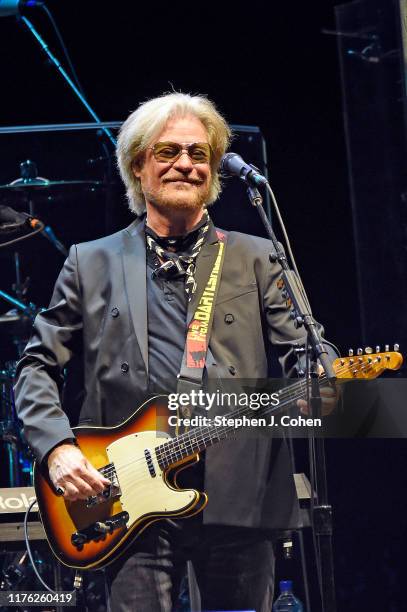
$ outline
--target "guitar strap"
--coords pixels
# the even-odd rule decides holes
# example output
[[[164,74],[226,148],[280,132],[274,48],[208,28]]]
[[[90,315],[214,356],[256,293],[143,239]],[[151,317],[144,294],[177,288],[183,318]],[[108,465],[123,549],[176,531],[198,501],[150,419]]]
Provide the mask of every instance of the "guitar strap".
[[[217,294],[219,289],[227,241],[227,233],[216,230],[218,241],[218,253],[207,283],[187,330],[186,340],[180,373],[178,374],[177,393],[189,393],[193,390],[197,390],[201,388],[212,326]],[[191,412],[189,406],[182,412],[185,417],[190,416]]]

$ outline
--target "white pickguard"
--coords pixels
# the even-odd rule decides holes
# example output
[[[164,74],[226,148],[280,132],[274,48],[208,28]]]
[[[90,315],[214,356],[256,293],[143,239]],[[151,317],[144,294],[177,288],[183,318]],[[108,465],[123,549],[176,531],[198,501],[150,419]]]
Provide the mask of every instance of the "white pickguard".
[[[191,505],[196,500],[196,495],[193,490],[174,490],[167,485],[164,479],[164,473],[160,468],[155,455],[155,448],[167,441],[167,436],[154,431],[147,431],[126,436],[117,440],[108,446],[106,450],[110,461],[114,464],[121,490],[121,496],[120,500],[124,511],[128,511],[129,517],[128,528],[143,516],[151,514],[174,514]],[[156,476],[154,477],[150,474],[144,452],[146,448],[150,451]]]

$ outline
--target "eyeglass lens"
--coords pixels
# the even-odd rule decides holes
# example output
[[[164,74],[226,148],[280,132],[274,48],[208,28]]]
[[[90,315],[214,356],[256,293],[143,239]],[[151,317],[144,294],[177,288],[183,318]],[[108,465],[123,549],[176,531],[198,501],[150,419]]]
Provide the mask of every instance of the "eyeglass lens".
[[[167,142],[157,142],[152,148],[155,159],[160,162],[174,162],[179,158],[184,150],[186,150],[188,155],[193,163],[207,163],[210,159],[210,145],[207,143],[193,143],[188,145],[184,145],[179,143]]]

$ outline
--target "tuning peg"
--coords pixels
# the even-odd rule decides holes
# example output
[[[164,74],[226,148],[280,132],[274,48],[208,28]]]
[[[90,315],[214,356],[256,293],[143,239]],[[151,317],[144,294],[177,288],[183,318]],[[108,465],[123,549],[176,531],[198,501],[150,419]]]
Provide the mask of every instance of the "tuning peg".
[[[390,348],[388,344],[386,344],[385,347],[385,352],[389,352]]]
[[[375,350],[376,353],[380,353],[381,352],[380,349],[380,345],[376,345]]]
[[[357,355],[361,355],[363,354],[363,350],[362,348],[358,348],[357,351]]]
[[[394,346],[394,351],[397,352],[398,352],[400,347],[399,348],[399,344],[395,343]]]
[[[370,347],[366,347],[365,349],[365,353],[368,354],[368,355],[373,353],[373,349]]]
[[[353,349],[349,349],[348,353],[350,357],[352,357],[354,353]]]

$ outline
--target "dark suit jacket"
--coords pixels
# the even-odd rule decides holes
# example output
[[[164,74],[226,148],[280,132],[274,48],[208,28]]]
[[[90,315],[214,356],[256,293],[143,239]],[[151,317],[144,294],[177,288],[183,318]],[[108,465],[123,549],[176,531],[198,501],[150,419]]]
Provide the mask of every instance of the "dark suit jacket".
[[[146,253],[143,223],[134,223],[126,229],[99,240],[73,246],[57,281],[49,308],[36,317],[32,337],[18,366],[16,390],[16,403],[27,440],[40,461],[60,441],[73,436],[68,416],[61,407],[60,395],[64,370],[74,354],[83,355],[84,381],[84,397],[79,409],[79,422],[106,426],[118,423],[133,413],[147,391],[148,365],[146,282]],[[271,340],[285,375],[291,374],[296,366],[291,343],[303,341],[303,331],[295,329],[281,291],[277,286],[281,268],[269,263],[270,243],[266,240],[232,231],[229,236],[214,317],[207,371],[208,378],[267,378],[270,366],[268,347]],[[291,467],[286,446],[281,440],[255,439],[238,439],[208,450],[205,465],[205,485],[210,501],[204,515],[204,522],[270,528],[285,528],[297,522],[297,506]],[[196,273],[198,288],[188,310],[188,321],[192,317],[217,255],[217,234],[212,228],[198,258]]]

